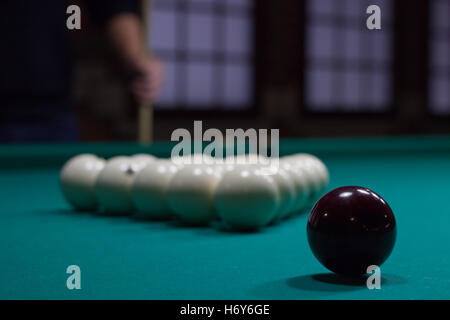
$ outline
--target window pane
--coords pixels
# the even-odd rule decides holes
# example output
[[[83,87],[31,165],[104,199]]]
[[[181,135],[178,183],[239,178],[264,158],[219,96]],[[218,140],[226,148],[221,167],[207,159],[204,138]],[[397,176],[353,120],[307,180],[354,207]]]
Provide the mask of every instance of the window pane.
[[[319,58],[329,58],[334,56],[333,47],[333,27],[323,26],[314,25],[309,27],[307,31],[308,38],[307,36],[308,41],[307,46],[308,50],[307,54],[308,58],[312,60]]]
[[[225,82],[224,99],[225,105],[229,108],[246,106],[251,103],[252,91],[251,81],[252,73],[251,75],[252,70],[246,65],[232,65],[225,67]]]
[[[212,4],[218,1],[216,0],[187,0],[189,2],[194,3],[208,4]],[[186,1],[186,0],[182,0],[182,1]]]
[[[345,28],[343,38],[344,36],[344,55],[346,59],[355,61],[359,61],[361,55],[360,51],[361,47],[361,43],[360,39],[361,35],[357,30],[350,29],[346,29]]]
[[[151,18],[151,24],[156,27],[151,27],[149,35],[148,44],[151,41],[153,51],[154,50],[175,50],[176,46],[175,27],[176,13],[171,11],[154,10]]]
[[[196,108],[210,108],[214,100],[213,97],[213,87],[214,83],[213,74],[213,65],[209,63],[189,63],[187,66],[187,104]]]
[[[371,36],[372,38],[372,57],[374,61],[383,63],[384,62],[390,62],[392,54],[391,35],[387,33],[381,32],[377,30],[373,32]]]
[[[372,77],[371,82],[371,95],[372,101],[369,101],[373,107],[375,111],[379,111],[386,110],[389,102],[389,98],[391,94],[390,89],[391,91],[391,82],[390,77],[385,74],[381,73],[374,73],[370,76]]]
[[[437,115],[450,115],[450,31],[450,1],[444,0],[434,0],[431,2],[430,19],[430,27],[432,35],[430,38],[429,49],[430,47],[429,58],[429,101],[429,108],[431,112]]]
[[[209,15],[197,14],[188,14],[188,50],[197,51],[207,51],[211,52],[213,49],[213,17]]]
[[[381,0],[346,0],[336,1],[322,0],[318,1],[309,0],[306,24],[306,55],[307,59],[306,70],[306,107],[314,111],[349,112],[385,112],[390,106],[392,94],[388,87],[393,73],[390,68],[392,57],[392,31],[388,24],[380,30],[369,30],[365,27],[366,9],[371,4],[380,5],[382,12],[382,23],[392,16],[393,2]],[[371,74],[377,72],[376,76]]]
[[[372,83],[373,78],[371,73],[370,72],[366,72],[364,71],[359,73],[359,83],[360,99],[359,103],[362,109],[363,108],[367,108],[364,110],[360,110],[363,111],[371,111],[373,103],[373,94],[374,96],[372,89],[373,84]]]
[[[325,108],[330,105],[332,94],[332,73],[329,71],[325,71],[316,70],[308,72],[307,73],[306,81],[307,85],[307,102],[311,105],[311,109],[318,111]]]
[[[360,76],[358,72],[347,72],[343,74],[344,88],[344,95],[342,100],[345,106],[346,105],[350,106],[355,109],[358,105],[360,101],[359,92],[359,88]]]
[[[253,5],[253,1],[255,0],[225,0],[227,4],[228,5],[237,6],[245,8],[251,7]],[[218,0],[214,0],[216,1]]]
[[[149,10],[163,8],[168,8],[172,9],[175,7],[177,0],[153,0],[154,2],[154,4],[151,9],[149,6]]]
[[[246,54],[250,53],[252,45],[252,35],[251,24],[249,20],[244,18],[238,17],[230,17],[232,16],[226,18],[225,23],[225,29],[226,27],[225,36],[226,34],[225,40],[226,52],[231,53],[237,53]]]
[[[344,15],[347,16],[356,18],[360,19],[364,13],[365,11],[362,6],[362,4],[363,4],[361,0],[345,0],[343,1],[342,2],[341,9]]]
[[[253,63],[251,58],[253,53],[253,27],[254,21],[252,9],[254,2],[250,0],[155,0],[150,21],[149,40],[151,40],[151,50],[165,62],[166,79],[157,108],[172,108],[177,107],[191,109],[209,109],[214,107],[241,108],[247,108],[253,105]]]
[[[432,46],[431,59],[432,67],[439,68],[446,68],[450,67],[450,51],[449,49],[450,45],[450,41],[445,41],[443,38],[443,41],[432,41]]]
[[[333,14],[334,12],[334,5],[333,3],[337,0],[316,0],[312,1],[308,1],[307,4],[307,13],[310,14],[314,15],[319,14]]]
[[[431,83],[431,88],[430,92],[431,98],[431,105],[433,113],[440,115],[446,114],[450,114],[450,81],[447,79],[434,79]]]
[[[436,29],[449,29],[450,27],[450,19],[449,15],[450,9],[450,1],[446,0],[434,0],[432,4],[432,10],[431,8],[432,15],[431,24],[432,22],[432,27]]]

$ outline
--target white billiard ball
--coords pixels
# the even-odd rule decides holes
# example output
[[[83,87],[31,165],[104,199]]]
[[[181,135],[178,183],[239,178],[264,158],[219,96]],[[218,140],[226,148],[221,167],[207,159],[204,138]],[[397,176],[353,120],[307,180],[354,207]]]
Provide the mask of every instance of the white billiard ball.
[[[227,163],[223,162],[224,163],[218,163],[212,166],[221,176],[226,172],[234,170],[234,169],[236,166],[235,165],[231,163]]]
[[[311,160],[302,155],[298,154],[296,155],[283,158],[283,162],[291,165],[293,169],[303,171],[303,173],[306,177],[310,191],[309,202],[315,201],[320,194],[322,189],[322,182],[319,170],[314,164]]]
[[[256,155],[252,154],[239,154],[241,155],[237,155],[232,158],[228,159],[230,160],[233,159],[235,165],[256,165],[258,161],[258,157]]]
[[[215,163],[215,158],[207,154],[193,154],[192,157],[192,164],[197,165],[214,165]]]
[[[317,158],[318,159],[313,160],[319,171],[321,179],[322,189],[322,193],[324,193],[329,184],[330,180],[329,172],[327,167],[326,166],[321,160]]]
[[[329,173],[327,168],[323,162],[319,159],[315,157],[312,157],[307,160],[311,166],[313,166],[315,169],[319,178],[321,186],[321,194],[324,193],[329,183]]]
[[[155,156],[148,154],[136,154],[130,157],[134,161],[138,162],[139,165],[143,167],[145,167],[149,164],[154,162],[158,160],[157,159]]]
[[[95,188],[95,192],[98,203],[105,213],[111,215],[124,214],[128,214],[135,210],[131,198],[131,189],[133,181],[139,171],[143,169],[144,165],[138,161],[134,161],[131,157],[123,156],[118,156],[112,158],[107,161],[104,168],[97,177]]]
[[[314,192],[312,199],[314,201],[318,199],[322,194],[325,190],[329,183],[329,174],[328,170],[324,164],[320,159],[313,155],[305,153],[300,153],[290,156],[292,162],[307,169],[312,176],[315,182],[315,188]]]
[[[228,156],[226,156],[223,158],[222,163],[228,165],[232,166],[236,166],[237,165],[236,156],[232,155]]]
[[[262,174],[258,168],[253,166],[237,166],[232,170],[224,173],[217,187],[214,200],[216,209],[219,216],[226,223],[237,229],[258,229],[270,223],[275,216],[277,212],[280,201],[280,197],[278,187],[275,181],[270,175]]]
[[[265,156],[253,153],[248,153],[250,154],[246,154],[238,155],[234,157],[234,161],[236,165],[259,165],[257,166],[269,165],[269,159]]]
[[[309,200],[311,196],[312,188],[313,181],[311,176],[307,174],[307,171],[303,168],[286,161],[282,160],[280,163],[280,167],[286,171],[294,183],[296,191],[296,200],[294,205],[292,209],[285,217],[289,216],[297,212],[303,211],[308,206]]]
[[[97,206],[97,202],[94,190],[96,180],[98,175],[105,165],[105,160],[98,157],[92,154],[81,154],[70,159],[63,165],[60,175],[60,184],[62,192],[66,200],[75,208],[79,210],[94,210]]]
[[[277,184],[279,189],[280,197],[280,204],[276,214],[272,222],[276,222],[290,215],[295,209],[297,198],[297,191],[293,180],[286,170],[279,167],[272,176]]]
[[[175,155],[177,156],[173,156],[165,160],[171,161],[174,165],[176,165],[178,169],[180,169],[186,166],[192,165],[193,163],[193,159],[192,155],[181,155],[183,156]]]
[[[135,214],[137,218],[146,219],[167,219],[172,215],[166,197],[169,184],[172,178],[178,170],[178,167],[170,161],[172,160],[162,159],[151,163],[139,172],[132,185],[132,200],[137,210]]]
[[[220,180],[221,176],[214,166],[200,165],[190,165],[182,168],[172,177],[167,192],[167,199],[169,206],[177,218],[184,223],[195,225],[205,225],[212,221],[216,216],[213,199],[216,187]]]

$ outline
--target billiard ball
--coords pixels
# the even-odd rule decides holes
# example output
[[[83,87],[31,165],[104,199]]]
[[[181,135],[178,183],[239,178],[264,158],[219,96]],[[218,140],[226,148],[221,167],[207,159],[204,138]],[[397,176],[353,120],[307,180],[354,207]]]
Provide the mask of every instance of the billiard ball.
[[[140,153],[142,154],[136,154],[132,156],[131,157],[132,160],[139,163],[137,164],[140,166],[145,167],[149,164],[154,162],[158,160],[157,159],[155,156],[148,154]]]
[[[367,268],[372,265],[380,266],[388,257],[393,249],[396,237],[396,222],[393,212],[385,200],[374,192],[366,188],[354,186],[347,186],[335,189],[329,192],[317,201],[309,216],[307,224],[307,236],[310,247],[316,258],[327,268],[336,273],[346,275],[362,275],[367,273]]]
[[[233,159],[235,165],[259,165],[268,164],[269,159],[266,157],[258,154],[252,153],[248,153],[250,154],[243,154],[232,157],[230,160]]]
[[[98,202],[104,213],[110,215],[117,215],[128,214],[134,211],[131,195],[131,189],[133,181],[139,171],[143,169],[144,165],[142,162],[133,160],[131,157],[125,156],[117,156],[110,159],[106,162],[105,166],[98,176],[95,186],[95,194]]]
[[[280,167],[288,173],[294,184],[296,192],[296,197],[295,202],[292,208],[284,217],[287,217],[293,214],[306,208],[310,197],[312,184],[311,180],[311,176],[307,175],[307,173],[305,169],[298,166],[294,166],[289,162],[287,162],[282,159],[280,162]]]
[[[278,187],[274,179],[269,175],[261,173],[257,166],[240,166],[238,165],[231,170],[224,173],[217,187],[214,200],[216,209],[219,216],[225,223],[236,229],[250,230],[258,229],[270,223],[275,216],[278,209],[280,198]]]
[[[325,191],[328,186],[330,181],[330,177],[328,169],[324,163],[319,159],[317,158],[314,162],[316,163],[314,164],[318,167],[321,177],[322,187],[322,191]]]
[[[202,154],[201,161],[202,161],[201,164],[205,165],[214,166],[216,163],[217,159],[214,157],[210,155],[206,154]]]
[[[294,155],[294,159],[297,161],[304,164],[308,168],[313,171],[319,181],[320,185],[319,195],[324,192],[329,183],[329,173],[327,168],[323,162],[320,159],[313,155],[304,153]]]
[[[171,180],[174,175],[178,170],[178,168],[171,160],[163,159],[152,162],[138,173],[137,177],[134,179],[131,191],[133,203],[137,210],[135,214],[136,217],[142,219],[168,219],[171,215],[171,211],[168,205],[166,197],[168,187]]]
[[[320,174],[318,168],[304,158],[299,157],[297,154],[293,156],[285,157],[282,159],[283,163],[288,163],[291,167],[290,171],[302,171],[303,176],[304,175],[308,185],[309,191],[309,195],[307,201],[311,203],[312,202],[317,200],[323,188]]]
[[[214,165],[213,166],[218,173],[222,176],[226,172],[234,170],[235,166],[234,164],[230,163],[226,163],[226,159],[223,161],[219,161]]]
[[[179,156],[181,155],[176,155],[166,160],[170,160],[173,164],[177,166],[178,169],[180,169],[186,166],[192,165],[193,163],[193,159],[192,155],[187,155]]]
[[[278,187],[279,192],[280,196],[280,203],[277,211],[274,218],[273,217],[273,222],[276,222],[288,216],[294,209],[295,203],[296,205],[297,195],[296,190],[294,182],[289,174],[282,168],[278,168],[275,173],[270,176],[275,180]]]
[[[167,191],[167,199],[169,207],[176,218],[183,223],[191,225],[207,225],[216,217],[216,213],[213,200],[216,187],[220,180],[221,176],[214,166],[202,165],[187,165],[177,171],[170,181]]]
[[[94,210],[97,206],[97,202],[95,197],[94,188],[97,176],[103,168],[106,161],[92,154],[80,154],[68,160],[62,168],[60,175],[60,184],[62,192],[66,200],[77,210]]]

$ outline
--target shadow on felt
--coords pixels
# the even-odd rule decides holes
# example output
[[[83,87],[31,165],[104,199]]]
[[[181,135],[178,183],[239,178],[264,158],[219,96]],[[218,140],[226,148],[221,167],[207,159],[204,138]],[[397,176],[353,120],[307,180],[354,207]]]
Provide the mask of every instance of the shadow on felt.
[[[364,290],[368,290],[366,283],[369,276],[349,277],[343,276],[332,273],[319,273],[315,274],[304,275],[268,282],[258,286],[252,290],[252,293],[261,298],[276,299],[307,299],[322,298],[342,292],[348,292]],[[407,282],[406,278],[391,274],[384,274],[381,278],[381,287],[395,285],[403,284]]]

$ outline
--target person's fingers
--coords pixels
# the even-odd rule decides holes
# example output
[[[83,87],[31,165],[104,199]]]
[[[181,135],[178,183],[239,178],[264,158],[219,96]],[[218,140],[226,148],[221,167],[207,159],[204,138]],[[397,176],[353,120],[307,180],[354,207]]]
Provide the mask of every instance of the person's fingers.
[[[131,88],[135,91],[144,92],[149,91],[153,91],[158,89],[161,87],[160,83],[156,83],[152,82],[153,83],[145,82],[137,82],[133,84],[132,84]]]
[[[136,77],[134,80],[134,82],[147,83],[154,83],[158,84],[162,82],[163,80],[162,75],[155,74],[153,73],[149,73],[148,75]]]
[[[146,76],[142,77],[138,77],[134,79],[133,84],[134,85],[139,87],[146,88],[158,86],[161,86],[163,79],[162,75],[154,74],[155,73],[151,73]]]
[[[143,74],[142,74],[135,79],[138,81],[143,82],[147,82],[159,84],[163,82],[164,78],[164,75],[162,71],[151,70],[147,70],[149,71]]]
[[[160,89],[161,88],[157,87],[150,89],[144,89],[132,87],[132,92],[135,97],[137,101],[141,103],[154,102],[159,95],[160,93]]]
[[[156,87],[148,89],[133,88],[132,90],[133,94],[143,97],[151,97],[160,92],[161,88],[159,87]]]
[[[153,60],[155,61],[150,61],[148,65],[148,69],[154,73],[155,75],[162,76],[164,72],[164,68],[163,63],[159,60]]]
[[[137,83],[141,86],[160,86],[163,81],[163,77],[164,76],[153,73],[147,73],[149,74],[139,76],[134,79],[133,83]]]
[[[143,103],[154,102],[159,95],[161,91],[162,84],[164,80],[164,66],[161,60],[157,58],[153,57],[152,58],[140,59],[135,64],[136,75],[130,84],[130,90],[136,99],[139,103]]]

